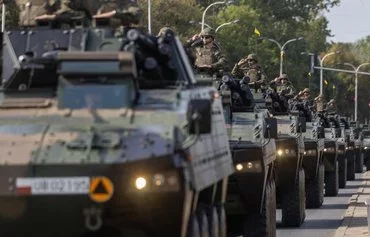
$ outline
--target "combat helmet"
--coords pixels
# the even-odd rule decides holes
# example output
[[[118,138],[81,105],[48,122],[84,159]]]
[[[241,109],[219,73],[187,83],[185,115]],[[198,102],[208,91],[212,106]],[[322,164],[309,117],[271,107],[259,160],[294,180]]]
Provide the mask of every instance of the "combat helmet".
[[[310,94],[310,92],[309,88],[304,88],[304,91],[303,89],[302,93],[306,93]]]
[[[334,101],[336,100],[332,99],[327,103],[330,104],[334,104],[336,102]]]
[[[246,59],[249,60],[255,60],[257,63],[258,61],[257,55],[252,53],[253,54],[249,54]]]
[[[171,28],[167,27],[162,27],[159,32],[158,31],[157,37],[159,37],[163,35],[164,35],[167,30],[171,30]]]
[[[204,28],[200,34],[200,36],[211,36],[213,39],[215,35],[215,31],[213,29],[209,28]]]
[[[286,74],[281,74],[283,75],[279,76],[279,79],[284,79],[289,80],[288,75]]]

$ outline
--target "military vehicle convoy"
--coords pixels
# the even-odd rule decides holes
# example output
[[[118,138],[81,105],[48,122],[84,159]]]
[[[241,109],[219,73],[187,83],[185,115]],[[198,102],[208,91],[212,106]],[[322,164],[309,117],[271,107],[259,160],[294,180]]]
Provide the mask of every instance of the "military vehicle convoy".
[[[114,38],[111,26],[100,27],[98,23],[96,28],[52,29],[48,27],[7,31],[4,35],[3,64],[3,81],[0,104],[0,235],[17,237],[29,235],[61,237],[98,235],[107,236],[226,236],[226,220],[224,204],[226,198],[228,177],[234,172],[220,97],[214,88],[197,85],[187,58],[178,38],[170,31],[159,37],[148,36],[134,29],[125,30],[123,37]]]
[[[294,109],[299,111],[301,116],[305,118],[306,124],[306,131],[304,135],[304,143],[305,151],[303,157],[303,165],[305,173],[306,201],[306,208],[319,208],[322,204],[324,200],[324,173],[325,171],[323,159],[324,145],[325,147],[324,138],[324,129],[322,125],[320,117],[314,112],[313,108],[308,101],[301,101],[303,102],[294,101],[292,105]]]
[[[266,93],[266,102],[270,104],[270,110],[278,122],[278,137],[276,141],[277,153],[276,167],[277,201],[282,210],[282,224],[285,226],[300,226],[305,220],[306,201],[305,192],[305,172],[303,168],[303,157],[305,150],[303,133],[306,133],[306,123],[305,118],[299,116],[299,111],[291,110],[284,106],[285,98],[270,88]]]
[[[226,207],[229,235],[232,236],[241,235],[246,237],[253,236],[266,236],[271,237],[276,236],[276,191],[275,182],[274,165],[276,158],[276,150],[275,139],[277,136],[277,121],[272,116],[266,108],[261,89],[257,85],[250,83],[248,77],[241,79],[233,79],[225,74],[220,86],[220,92],[224,99],[224,108],[230,145],[233,156],[233,160],[236,171],[229,179]],[[250,86],[254,86],[252,93]]]
[[[353,146],[355,159],[355,172],[357,173],[361,173],[363,172],[364,158],[361,152],[362,147],[360,135],[361,134],[361,130],[360,125],[358,121],[351,121],[350,124],[350,130],[351,130],[350,134],[350,138],[353,142]]]

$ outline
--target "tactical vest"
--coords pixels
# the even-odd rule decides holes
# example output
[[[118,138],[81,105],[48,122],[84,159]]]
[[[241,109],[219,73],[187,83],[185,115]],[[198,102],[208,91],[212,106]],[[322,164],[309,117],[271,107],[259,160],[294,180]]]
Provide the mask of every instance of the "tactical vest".
[[[261,79],[261,75],[259,70],[257,68],[253,68],[251,69],[247,70],[249,71],[244,71],[244,74],[250,78],[250,82],[255,82],[260,80]]]
[[[22,26],[32,26],[36,25],[35,17],[49,13],[47,11],[48,1],[46,0],[17,0],[16,3],[19,7],[20,8],[19,21],[19,25]]]
[[[214,54],[214,48],[212,47],[208,48],[204,47],[200,47],[196,48],[196,56],[195,65],[197,66],[206,65],[210,65],[216,62],[217,60]]]

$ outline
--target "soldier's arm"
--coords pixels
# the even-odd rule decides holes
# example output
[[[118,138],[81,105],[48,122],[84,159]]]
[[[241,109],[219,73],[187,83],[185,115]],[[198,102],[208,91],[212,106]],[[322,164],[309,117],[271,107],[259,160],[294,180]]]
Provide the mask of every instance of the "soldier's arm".
[[[218,69],[224,67],[226,64],[226,59],[224,55],[219,51],[221,50],[216,50],[215,53],[214,52],[216,59],[217,57],[217,62],[214,63],[210,66],[214,69]]]
[[[237,62],[232,70],[231,74],[235,77],[238,78],[242,78],[244,75]]]
[[[59,9],[53,14],[58,15],[65,13],[71,13],[75,11],[75,10],[71,8],[71,5],[73,0],[61,0],[60,7],[60,9]],[[78,0],[74,0],[73,4],[77,5]]]

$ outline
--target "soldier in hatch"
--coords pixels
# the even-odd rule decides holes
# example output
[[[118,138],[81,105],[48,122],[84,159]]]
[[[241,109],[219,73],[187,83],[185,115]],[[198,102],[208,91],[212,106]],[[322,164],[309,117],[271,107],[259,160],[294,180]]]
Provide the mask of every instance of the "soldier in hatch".
[[[261,67],[258,63],[258,59],[256,54],[250,54],[245,58],[241,59],[234,67],[232,71],[232,75],[235,77],[240,78],[247,76],[252,80],[249,82],[256,82],[261,84],[265,82],[267,78]]]
[[[303,89],[305,90],[299,92],[294,98],[299,100],[302,101],[309,101],[310,99],[310,90],[307,88]]]
[[[205,28],[199,35],[195,35],[189,42],[188,40],[187,46],[191,48],[191,55],[194,59],[194,64],[197,69],[204,72],[211,73],[218,72],[221,70],[223,70],[226,65],[226,58],[221,52],[220,48],[216,45],[214,41],[215,39],[215,35],[213,29]],[[199,40],[200,37],[203,41],[194,45],[194,42]]]
[[[281,95],[287,98],[293,98],[294,94],[294,89],[287,75],[288,74],[282,74],[281,76],[272,81],[271,85],[279,95]]]

